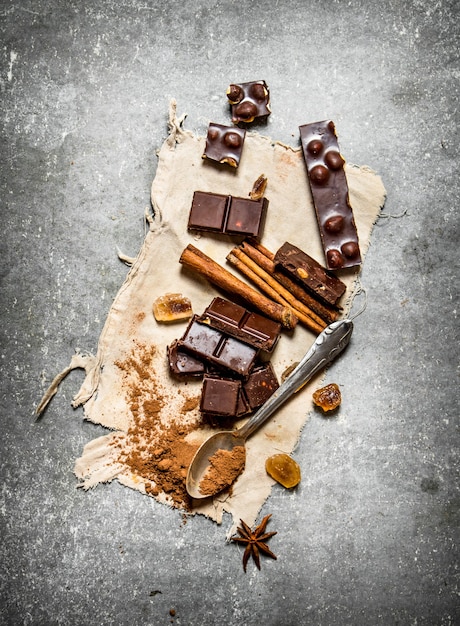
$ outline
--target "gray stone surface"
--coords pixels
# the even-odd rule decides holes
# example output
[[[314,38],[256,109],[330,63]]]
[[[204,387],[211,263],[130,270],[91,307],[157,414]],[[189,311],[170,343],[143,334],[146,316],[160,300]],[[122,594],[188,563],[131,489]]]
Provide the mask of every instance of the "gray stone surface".
[[[1,8],[0,82],[3,118],[1,188],[1,471],[0,624],[62,625],[244,624],[336,626],[370,624],[451,625],[460,623],[458,588],[459,461],[458,456],[458,289],[459,3],[455,0],[292,0],[221,1],[3,0]],[[312,415],[295,455],[302,468],[303,482],[293,494],[276,487],[262,513],[272,513],[272,528],[279,532],[270,545],[279,557],[243,574],[240,548],[224,542],[228,519],[220,527],[200,517],[184,522],[182,515],[115,483],[85,493],[77,489],[72,467],[86,442],[105,432],[69,406],[84,376],[76,371],[66,380],[41,421],[34,423],[33,409],[53,375],[67,364],[75,348],[93,351],[111,303],[127,273],[115,250],[136,255],[144,235],[143,216],[156,166],[156,151],[166,136],[168,100],[175,96],[190,128],[203,135],[209,121],[224,121],[228,115],[224,95],[228,82],[263,78],[271,85],[273,114],[263,132],[297,146],[299,124],[330,117],[336,121],[343,153],[350,162],[368,165],[380,173],[389,192],[384,214],[375,229],[361,279],[368,292],[368,309],[359,317],[347,357],[333,365],[327,379],[340,383],[346,399],[334,420]]]

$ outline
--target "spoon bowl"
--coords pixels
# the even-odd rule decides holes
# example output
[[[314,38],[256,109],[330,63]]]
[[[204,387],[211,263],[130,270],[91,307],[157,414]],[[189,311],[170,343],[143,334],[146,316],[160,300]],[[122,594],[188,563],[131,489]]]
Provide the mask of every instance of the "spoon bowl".
[[[187,491],[192,498],[198,499],[211,496],[216,494],[203,494],[200,489],[200,484],[207,472],[209,467],[209,459],[219,450],[224,450],[230,452],[237,446],[242,446],[244,449],[245,439],[239,435],[239,430],[233,431],[221,431],[214,434],[205,441],[198,449],[187,473],[186,486]],[[221,490],[216,486],[217,491]]]

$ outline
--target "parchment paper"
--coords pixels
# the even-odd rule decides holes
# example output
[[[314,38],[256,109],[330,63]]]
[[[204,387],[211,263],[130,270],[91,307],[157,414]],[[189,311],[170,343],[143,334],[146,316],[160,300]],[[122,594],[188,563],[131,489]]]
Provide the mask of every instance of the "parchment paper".
[[[186,323],[166,325],[157,323],[151,313],[154,299],[168,292],[178,292],[190,298],[195,313],[202,313],[214,296],[220,295],[213,286],[182,268],[178,259],[189,242],[238,275],[224,259],[235,243],[228,238],[204,235],[197,237],[187,232],[187,220],[194,190],[247,196],[258,176],[263,173],[268,179],[266,194],[269,206],[262,242],[273,253],[286,241],[298,246],[324,265],[324,259],[301,149],[290,147],[253,132],[247,133],[241,162],[237,171],[202,159],[206,139],[184,129],[183,120],[176,117],[176,104],[172,100],[170,108],[170,133],[160,150],[157,172],[151,190],[153,214],[147,216],[149,228],[143,244],[109,312],[95,355],[74,354],[67,369],[56,377],[37,409],[41,413],[57,389],[61,380],[74,368],[85,368],[86,377],[72,404],[76,407],[83,405],[85,418],[113,431],[88,443],[75,465],[75,473],[85,490],[116,478],[120,483],[146,493],[143,480],[117,461],[112,442],[126,432],[133,419],[127,401],[126,380],[116,363],[126,357],[136,345],[155,345],[157,349],[154,359],[155,389],[159,384],[170,400],[162,410],[162,419],[177,419],[180,403],[187,397],[196,397],[202,387],[200,381],[186,385],[171,378],[166,362],[166,346],[184,333]],[[221,524],[224,510],[233,516],[232,530],[241,517],[252,525],[275,482],[265,473],[265,458],[279,452],[292,453],[313,406],[311,396],[320,383],[318,376],[289,402],[260,430],[248,440],[246,469],[236,482],[231,496],[217,497],[211,502],[206,501],[194,509]],[[346,164],[346,173],[363,259],[368,248],[372,228],[385,201],[385,190],[379,175],[367,168]],[[300,360],[316,337],[299,324],[293,332],[283,334],[274,352],[272,363],[279,379],[287,367]],[[342,301],[345,317],[353,299],[359,269],[343,273],[339,276],[347,285],[347,292]],[[155,499],[166,504],[171,503],[165,493],[160,493]],[[205,429],[194,434],[200,441],[210,434]]]

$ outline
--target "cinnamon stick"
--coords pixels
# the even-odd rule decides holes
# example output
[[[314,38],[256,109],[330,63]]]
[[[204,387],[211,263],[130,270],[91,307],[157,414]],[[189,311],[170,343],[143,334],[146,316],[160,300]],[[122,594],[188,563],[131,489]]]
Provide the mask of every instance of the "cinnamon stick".
[[[294,296],[294,297],[305,305],[315,313],[324,321],[330,323],[337,320],[339,316],[339,309],[317,300],[300,286],[282,272],[276,270],[274,259],[275,255],[258,242],[252,239],[241,243],[240,249]]]
[[[183,251],[179,261],[181,264],[197,272],[214,284],[230,294],[239,297],[257,309],[268,317],[282,324],[285,328],[290,329],[294,328],[298,322],[298,318],[293,312],[291,308],[278,303],[261,294],[232,274],[208,256],[191,244],[189,244]]]
[[[328,325],[315,315],[311,316],[312,312],[299,302],[286,290],[263,270],[238,248],[234,248],[227,257],[227,260],[268,296],[280,304],[289,307],[298,319],[302,323],[315,333],[319,334]]]

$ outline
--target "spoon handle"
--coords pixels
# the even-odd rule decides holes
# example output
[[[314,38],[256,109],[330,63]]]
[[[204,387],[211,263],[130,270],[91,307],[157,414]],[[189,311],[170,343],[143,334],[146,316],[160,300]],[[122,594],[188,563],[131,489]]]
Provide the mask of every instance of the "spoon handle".
[[[353,329],[353,321],[346,319],[331,323],[317,338],[312,346],[294,370],[266,402],[238,431],[238,435],[245,439],[264,423],[286,400],[298,391],[318,372],[325,367],[337,357],[349,343]]]

